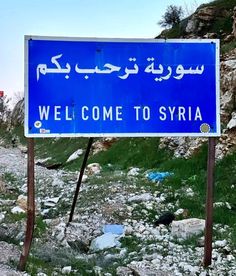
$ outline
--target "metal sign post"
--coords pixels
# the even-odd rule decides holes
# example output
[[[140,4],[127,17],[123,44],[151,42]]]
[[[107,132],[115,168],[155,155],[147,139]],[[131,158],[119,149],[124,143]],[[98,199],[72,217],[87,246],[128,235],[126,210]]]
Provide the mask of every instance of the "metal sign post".
[[[27,220],[26,231],[23,250],[20,259],[19,264],[19,268],[22,272],[25,268],[25,267],[29,253],[32,241],[35,219],[35,199],[34,178],[34,139],[29,137],[28,142],[28,150],[27,171],[28,175],[27,184],[28,195],[27,200]]]
[[[93,138],[89,138],[89,140],[85,154],[83,162],[81,168],[77,184],[76,190],[74,196],[72,205],[70,214],[68,223],[67,226],[73,219],[73,217],[76,204],[78,196],[82,181],[83,176],[87,161],[91,147],[93,142]]]
[[[215,156],[215,145],[216,143],[215,138],[211,137],[208,142],[208,151],[207,172],[207,186],[206,207],[206,215],[205,232],[205,236],[204,257],[204,261],[203,263],[205,268],[211,264],[212,256],[212,247],[213,225],[213,200],[214,182],[214,178]]]

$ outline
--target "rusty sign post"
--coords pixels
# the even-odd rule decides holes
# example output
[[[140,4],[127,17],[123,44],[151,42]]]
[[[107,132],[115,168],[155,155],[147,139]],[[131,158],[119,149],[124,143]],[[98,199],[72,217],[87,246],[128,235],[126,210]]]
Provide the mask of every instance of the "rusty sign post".
[[[207,185],[206,206],[206,213],[205,232],[204,259],[203,263],[204,267],[211,265],[212,257],[212,247],[213,225],[213,202],[214,182],[214,178],[215,156],[215,148],[216,140],[214,137],[210,137],[208,143],[208,151],[207,172]]]
[[[35,218],[35,198],[34,177],[34,139],[32,138],[28,138],[28,149],[27,172],[28,176],[27,181],[27,189],[28,191],[27,196],[28,194],[27,201],[27,220],[26,231],[23,250],[20,259],[19,264],[19,268],[22,272],[25,268],[25,267],[29,253],[32,241],[34,228]]]

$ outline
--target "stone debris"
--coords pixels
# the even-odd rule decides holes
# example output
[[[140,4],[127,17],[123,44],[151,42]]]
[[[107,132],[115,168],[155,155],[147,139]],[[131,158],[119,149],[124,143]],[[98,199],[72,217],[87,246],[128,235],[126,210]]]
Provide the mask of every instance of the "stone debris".
[[[25,213],[25,210],[24,210],[18,206],[16,206],[11,209],[11,213],[15,214],[24,213]]]
[[[117,269],[117,275],[126,275],[130,273],[138,275],[203,275],[205,269],[200,265],[204,254],[204,248],[199,245],[193,247],[175,243],[176,239],[168,227],[164,225],[154,226],[154,222],[160,215],[168,210],[177,210],[176,214],[182,217],[185,211],[179,204],[166,204],[166,198],[171,194],[159,192],[158,185],[153,185],[157,190],[152,191],[136,184],[140,181],[136,177],[123,180],[125,174],[114,172],[115,177],[120,176],[122,180],[110,181],[105,186],[88,181],[81,191],[72,222],[67,226],[71,201],[73,197],[75,186],[75,173],[51,170],[41,166],[36,166],[37,186],[36,200],[40,206],[40,213],[43,217],[47,227],[46,239],[48,248],[55,248],[59,250],[69,250],[76,253],[75,257],[84,262],[92,261],[96,263],[92,270],[88,271],[88,275],[92,274],[96,268],[100,275],[110,275],[104,272],[104,267],[112,266],[117,262],[122,262],[122,267]],[[7,149],[0,147],[0,173],[9,171],[22,180],[19,184],[19,188],[25,185],[25,160],[23,154],[15,148]],[[213,257],[213,263],[210,276],[225,274],[225,268],[236,271],[235,258],[235,252],[229,248],[228,237],[227,244],[223,247],[214,246]],[[25,221],[21,220],[11,224],[5,224],[5,217],[0,226],[0,236],[5,239],[13,238],[20,242],[24,241],[25,229]],[[10,212],[16,201],[0,199],[0,203]],[[219,225],[216,231],[223,234],[229,231],[225,226]],[[118,235],[113,234],[112,225],[118,226],[122,228]],[[69,266],[68,262],[55,269],[54,273],[62,273],[62,268]],[[147,218],[152,213],[153,219],[152,224]],[[34,243],[39,246],[38,242],[45,242],[35,238]],[[188,233],[184,227],[183,232],[185,237]],[[110,232],[105,233],[104,226],[106,226]],[[186,191],[188,187],[185,186],[180,192]],[[93,248],[92,244],[98,243],[98,247]],[[99,174],[97,179],[102,179],[103,175]],[[190,197],[193,191],[189,189],[188,193]],[[127,245],[122,243],[123,239],[127,240]],[[129,247],[129,243],[133,243],[134,247]],[[70,273],[78,273],[72,269]],[[47,245],[43,244],[44,251]],[[123,247],[118,247],[120,242]],[[194,228],[190,228],[192,234]],[[16,162],[20,166],[15,166]]]
[[[152,195],[148,193],[146,193],[139,195],[135,195],[131,197],[128,198],[128,202],[142,202],[149,201],[153,199],[153,196]]]
[[[70,274],[72,270],[72,267],[70,266],[66,266],[62,268],[62,274]]]
[[[42,201],[45,207],[55,207],[58,202],[60,199],[60,197],[54,197],[52,198],[44,198],[46,199]]]
[[[78,158],[83,154],[83,150],[81,149],[79,149],[76,151],[71,155],[69,157],[66,161],[66,163],[70,162]]]
[[[19,195],[16,201],[16,203],[19,207],[25,211],[27,211],[27,196],[21,195]]]
[[[87,165],[86,169],[86,173],[89,175],[96,175],[100,173],[102,168],[101,168],[100,164],[96,163],[92,163],[88,165]]]
[[[203,232],[205,228],[205,220],[201,219],[193,218],[189,218],[191,219],[186,219],[178,221],[173,221],[171,227],[172,225],[171,231],[172,235],[177,237],[185,239],[190,237],[194,235],[197,235]]]
[[[0,223],[4,220],[5,216],[5,213],[1,212],[3,213],[0,213]]]
[[[111,147],[113,143],[117,141],[117,138],[113,137],[104,137],[106,138],[102,138],[96,141],[92,144],[92,151],[94,155],[102,151],[106,151],[107,150]]]
[[[18,247],[16,245],[10,244],[4,241],[0,241],[0,249],[2,253],[0,254],[0,264],[7,264],[11,261],[18,261],[20,256],[20,252]],[[6,254],[2,254],[3,252]]]
[[[215,241],[213,244],[213,248],[214,246],[220,248],[218,247],[222,247],[222,248],[226,246],[227,245],[227,241],[225,240],[217,240],[219,241]]]
[[[236,127],[236,112],[234,112],[231,114],[231,118],[227,125],[228,130],[229,129],[232,129]]]
[[[140,173],[140,168],[132,168],[128,171],[127,176],[131,177],[130,176],[132,177],[133,176],[138,176]]]

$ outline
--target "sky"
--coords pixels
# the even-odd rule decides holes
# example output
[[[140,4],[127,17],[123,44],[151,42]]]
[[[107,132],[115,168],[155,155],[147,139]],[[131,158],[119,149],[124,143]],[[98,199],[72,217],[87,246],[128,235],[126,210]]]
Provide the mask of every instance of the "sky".
[[[159,34],[162,29],[157,23],[161,18],[169,5],[181,6],[186,14],[194,11],[200,4],[209,2],[209,0],[0,0],[0,35],[1,39],[0,48],[0,91],[4,91],[4,95],[12,99],[13,104],[24,92],[24,35],[58,36],[69,37],[123,38],[153,38]]]

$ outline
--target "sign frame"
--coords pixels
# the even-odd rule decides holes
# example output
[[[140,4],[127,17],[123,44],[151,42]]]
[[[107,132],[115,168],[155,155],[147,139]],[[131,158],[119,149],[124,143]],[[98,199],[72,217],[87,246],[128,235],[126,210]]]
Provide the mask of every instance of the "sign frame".
[[[68,37],[34,36],[25,36],[25,72],[24,76],[25,80],[25,120],[24,124],[25,132],[25,136],[30,138],[39,137],[45,138],[48,137],[165,137],[163,136],[178,137],[188,136],[195,137],[216,137],[220,136],[221,132],[220,127],[220,67],[219,52],[220,48],[218,39],[150,39],[134,39],[112,38],[94,38],[72,37]],[[97,133],[99,132],[79,133],[29,133],[29,126],[28,122],[30,114],[29,109],[29,51],[29,46],[28,44],[29,40],[46,40],[51,41],[82,42],[109,42],[150,43],[215,43],[216,47],[215,54],[215,94],[216,100],[215,105],[216,115],[215,113],[216,127],[217,131],[208,133],[202,132],[197,133],[185,132],[159,132],[152,133],[150,132],[136,132],[138,133],[131,132],[123,133],[119,132],[115,133],[111,132],[106,132]]]

